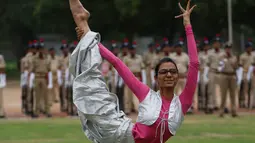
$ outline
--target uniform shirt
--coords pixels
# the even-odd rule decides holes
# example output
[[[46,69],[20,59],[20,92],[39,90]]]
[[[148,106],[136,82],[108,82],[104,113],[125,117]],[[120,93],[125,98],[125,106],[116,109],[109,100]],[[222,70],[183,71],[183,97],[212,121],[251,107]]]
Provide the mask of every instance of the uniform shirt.
[[[132,55],[129,55],[125,57],[124,57],[123,61],[131,71],[131,72],[136,73],[141,72],[144,67],[145,67],[143,61],[142,56],[141,56],[137,54],[133,57],[130,56]]]
[[[50,70],[54,73],[56,73],[59,68],[60,70],[61,65],[60,62],[60,58],[57,56],[55,55],[53,58],[50,54],[49,56],[50,66]]]
[[[221,53],[219,49],[219,52],[216,52],[214,51],[209,54],[207,64],[210,68],[210,69],[217,70],[219,65],[220,59],[221,54],[222,56],[222,51]]]
[[[34,58],[33,65],[33,70],[32,70],[35,74],[36,75],[44,75],[45,73],[45,77],[50,70],[50,63],[47,57],[45,57],[45,54],[42,59],[38,57],[40,56],[38,55],[37,54]]]
[[[22,73],[26,70],[28,70],[29,66],[29,64],[26,56],[22,58],[20,62],[20,69]]]
[[[181,55],[176,54],[178,53],[172,54],[170,58],[174,60],[177,66],[179,73],[183,74],[187,72],[187,70],[189,63],[189,58],[187,54],[183,52],[182,51]]]
[[[69,54],[65,57],[64,55],[60,56],[60,68],[62,72],[61,71],[62,75],[62,78],[65,79],[66,74],[66,70],[69,66],[69,60],[70,54]]]
[[[209,54],[204,52],[205,51],[199,53],[200,70],[200,71],[204,71],[204,68],[207,66]]]
[[[250,56],[247,52],[243,52],[245,53],[241,54],[239,63],[241,67],[242,65],[244,72],[248,72],[249,66],[251,66],[253,63],[253,59],[254,61],[253,57],[254,58],[251,53]]]
[[[121,53],[119,53],[118,56],[119,59],[120,57],[120,60],[124,61],[124,58],[128,56],[130,54],[125,55],[125,56]]]
[[[33,53],[27,53],[26,55],[26,59],[28,66],[28,71],[31,72],[32,72],[33,68],[32,70],[33,66],[33,63],[34,59],[37,55],[38,54],[33,55]]]
[[[161,59],[160,54],[153,54],[155,55],[151,58],[153,59],[151,64],[151,68],[154,69],[155,69],[157,64],[159,63],[160,59]]]
[[[232,54],[229,58],[226,53],[222,54],[220,57],[220,62],[221,60],[224,64],[222,71],[224,73],[235,73],[237,66],[237,57],[233,55]]]
[[[152,57],[154,57],[155,53],[147,52],[144,56],[144,63],[146,67],[150,67],[152,65],[153,59]]]

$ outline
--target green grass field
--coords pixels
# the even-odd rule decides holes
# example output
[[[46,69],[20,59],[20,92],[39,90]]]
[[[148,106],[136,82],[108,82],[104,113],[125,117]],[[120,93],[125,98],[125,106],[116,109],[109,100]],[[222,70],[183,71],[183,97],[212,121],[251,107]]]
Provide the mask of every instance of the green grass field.
[[[196,115],[186,116],[184,123],[179,131],[178,131],[176,136],[171,138],[167,143],[255,143],[255,115],[247,115],[239,117],[234,119],[226,116],[225,118],[218,118],[215,114],[214,116]],[[89,142],[84,135],[81,129],[79,119],[41,119],[37,120],[0,120],[0,143],[89,143]]]

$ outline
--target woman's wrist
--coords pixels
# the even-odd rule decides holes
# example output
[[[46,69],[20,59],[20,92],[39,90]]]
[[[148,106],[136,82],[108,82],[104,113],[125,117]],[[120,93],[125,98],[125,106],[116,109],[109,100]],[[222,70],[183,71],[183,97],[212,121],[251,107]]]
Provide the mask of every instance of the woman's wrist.
[[[185,21],[184,24],[185,28],[186,27],[189,25],[191,25],[191,22],[189,21]]]
[[[190,28],[191,26],[191,24],[189,23],[185,24],[184,25],[185,28]]]

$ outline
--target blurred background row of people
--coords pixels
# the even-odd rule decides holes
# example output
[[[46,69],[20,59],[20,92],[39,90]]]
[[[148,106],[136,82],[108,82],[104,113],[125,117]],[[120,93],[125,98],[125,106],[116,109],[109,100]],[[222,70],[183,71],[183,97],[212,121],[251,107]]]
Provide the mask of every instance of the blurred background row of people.
[[[240,55],[235,55],[232,50],[232,45],[223,42],[220,35],[218,33],[210,42],[207,37],[197,41],[197,46],[199,53],[200,68],[199,77],[197,84],[197,90],[194,97],[194,102],[192,107],[189,112],[191,113],[199,111],[203,111],[207,114],[211,114],[218,110],[221,117],[230,110],[233,117],[237,117],[237,110],[240,108],[246,108],[251,109],[255,107],[254,88],[255,90],[255,79],[253,66],[255,62],[255,56],[251,39],[248,39],[245,45],[245,51]],[[38,40],[29,41],[26,54],[20,61],[20,69],[21,73],[20,84],[22,90],[21,97],[22,106],[21,109],[24,114],[36,118],[42,113],[48,117],[52,117],[51,111],[52,105],[59,102],[60,106],[61,112],[65,112],[69,115],[76,116],[77,112],[72,100],[72,77],[68,71],[68,64],[70,55],[77,45],[77,40],[69,44],[63,39],[60,49],[61,53],[56,55],[56,49],[52,48],[47,48],[43,39]],[[170,57],[176,62],[179,72],[179,79],[175,93],[179,95],[185,86],[189,61],[185,45],[185,39],[180,37],[178,41],[171,44],[167,38],[164,38],[159,42],[150,43],[143,54],[138,54],[137,51],[141,46],[136,42],[125,39],[121,42],[113,41],[108,42],[107,47],[126,64],[136,77],[153,89],[158,90],[156,81],[154,79],[154,69],[158,61],[165,57]],[[120,105],[120,109],[129,114],[138,110],[138,100],[125,84],[114,68],[105,60],[103,60],[101,70],[109,87],[109,90],[118,96]],[[4,117],[4,112],[2,95],[2,91],[6,84],[5,64],[3,54],[0,57],[0,117]]]

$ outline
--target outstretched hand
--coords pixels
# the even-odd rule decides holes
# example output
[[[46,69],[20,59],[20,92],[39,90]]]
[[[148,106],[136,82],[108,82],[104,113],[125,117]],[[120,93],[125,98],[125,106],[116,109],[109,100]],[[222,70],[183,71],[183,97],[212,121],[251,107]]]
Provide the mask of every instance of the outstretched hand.
[[[180,3],[178,3],[179,6],[181,11],[184,13],[174,17],[177,18],[183,17],[183,21],[184,25],[185,26],[190,24],[190,15],[195,7],[197,6],[195,5],[191,7],[193,8],[190,8],[190,1],[192,0],[189,0],[187,6],[186,5],[186,10],[182,7]]]

